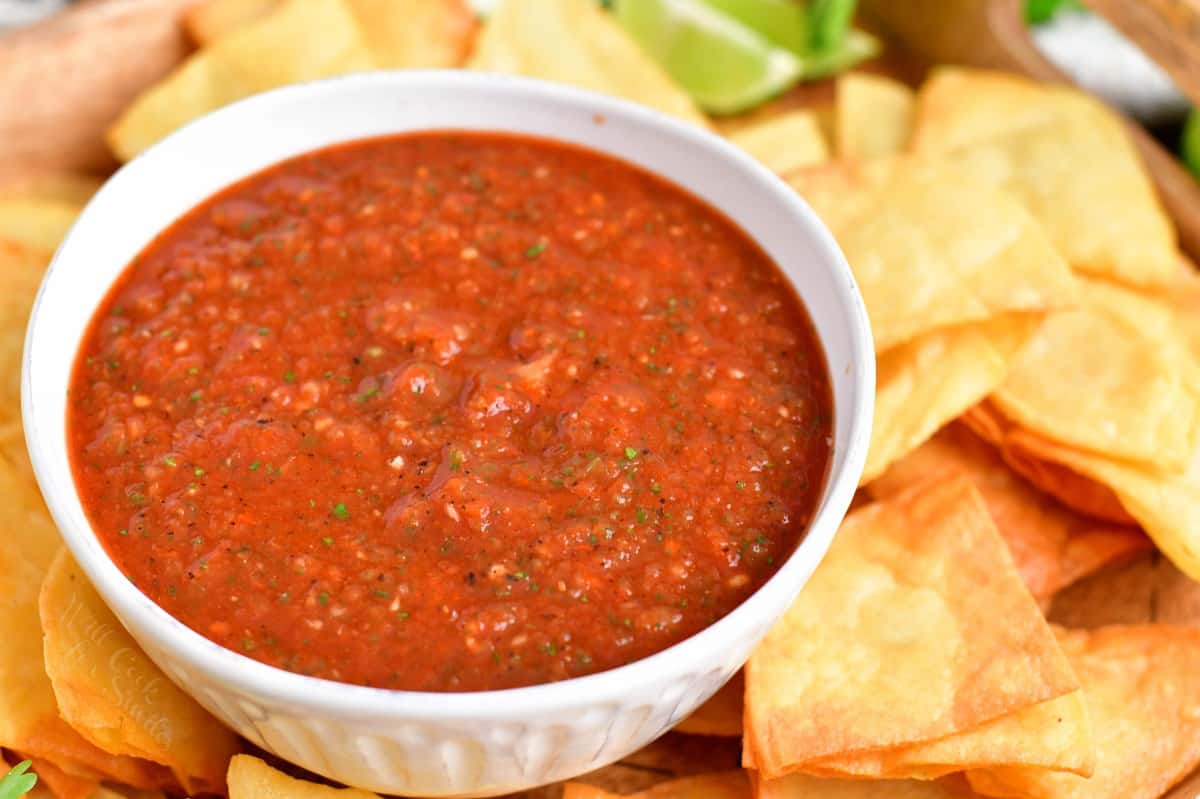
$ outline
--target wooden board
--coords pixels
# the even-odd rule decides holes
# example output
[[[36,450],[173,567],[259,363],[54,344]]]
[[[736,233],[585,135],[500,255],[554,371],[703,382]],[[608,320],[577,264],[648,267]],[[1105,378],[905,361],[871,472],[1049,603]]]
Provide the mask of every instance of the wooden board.
[[[38,170],[68,168],[103,173],[115,166],[102,141],[103,131],[135,94],[174,67],[190,51],[177,20],[192,0],[87,0],[69,12],[32,28],[0,37],[0,184]],[[1025,34],[1012,26],[1018,0],[862,0],[871,29],[909,44],[908,48],[890,47],[886,58],[870,68],[911,83],[917,83],[929,61],[946,61],[1004,67],[1043,79],[1062,80],[1021,38]],[[1050,619],[1071,626],[1156,621],[1200,626],[1200,587],[1156,554],[1083,581],[1055,598]],[[740,761],[740,740],[669,734],[627,759],[579,778],[617,793],[629,793],[675,777],[736,768]],[[1168,154],[1139,140],[1160,188],[1192,254],[1200,256],[1200,191]],[[750,114],[718,121],[718,129],[728,133],[751,120],[789,108],[806,108],[829,114],[834,100],[832,82],[803,86]],[[1176,75],[1194,75],[1194,42],[1177,50],[1182,61],[1171,67]],[[1179,13],[1196,11],[1200,0],[1145,0],[1157,9],[1183,8]],[[1168,795],[1173,799],[1191,799],[1200,793],[1199,774]],[[1143,36],[1172,39],[1157,17],[1143,24]],[[561,785],[518,794],[526,799],[558,799]],[[1118,0],[1088,0],[1100,9]]]

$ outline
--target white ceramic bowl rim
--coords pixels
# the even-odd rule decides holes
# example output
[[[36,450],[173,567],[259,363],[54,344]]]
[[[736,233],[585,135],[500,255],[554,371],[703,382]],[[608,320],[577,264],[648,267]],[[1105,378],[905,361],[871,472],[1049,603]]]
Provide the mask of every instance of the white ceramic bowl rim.
[[[850,424],[842,468],[828,476],[820,505],[803,540],[776,573],[742,604],[704,630],[656,654],[607,671],[561,681],[505,690],[437,693],[375,688],[337,682],[293,673],[256,661],[208,640],[167,613],[133,585],[107,556],[94,559],[85,539],[97,539],[94,530],[81,531],[66,523],[68,499],[53,490],[58,477],[43,450],[43,433],[32,402],[33,373],[37,368],[31,356],[34,336],[55,334],[41,318],[44,294],[64,252],[70,251],[76,227],[67,235],[49,269],[35,303],[25,341],[22,395],[25,433],[36,476],[62,534],[88,576],[119,616],[139,617],[169,638],[168,647],[209,675],[264,697],[342,715],[391,717],[398,713],[431,713],[445,719],[478,720],[544,712],[620,696],[674,659],[702,661],[706,649],[718,644],[725,630],[755,619],[758,606],[771,604],[771,594],[789,592],[804,568],[804,555],[822,557],[838,526],[835,516],[848,506],[865,462],[874,397],[874,352],[865,308],[851,272],[832,236],[805,202],[780,179],[736,146],[707,131],[630,102],[571,87],[530,79],[453,70],[415,70],[358,74],[286,87],[243,100],[189,123],[120,169],[88,204],[83,217],[125,181],[132,180],[143,160],[183,137],[202,137],[207,129],[247,113],[294,101],[297,95],[318,104],[325,93],[337,93],[345,82],[375,82],[399,93],[412,84],[448,92],[484,84],[498,91],[574,107],[664,130],[756,176],[773,200],[803,219],[829,263],[844,272],[837,281],[849,325],[853,330],[851,359],[857,361],[854,403],[847,419],[835,414],[834,427]]]

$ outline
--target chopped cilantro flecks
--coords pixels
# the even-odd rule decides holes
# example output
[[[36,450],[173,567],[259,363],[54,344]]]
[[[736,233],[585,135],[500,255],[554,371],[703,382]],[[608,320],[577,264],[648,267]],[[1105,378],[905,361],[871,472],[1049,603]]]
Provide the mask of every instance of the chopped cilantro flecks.
[[[638,456],[638,450],[632,447],[624,447],[624,454],[626,459],[630,461],[635,460]]]
[[[350,518],[350,514],[345,504],[339,501],[332,509],[332,515],[341,520],[347,520]]]
[[[526,258],[531,259],[536,259],[544,252],[547,246],[546,242],[542,241],[539,241],[527,249],[525,253]]]

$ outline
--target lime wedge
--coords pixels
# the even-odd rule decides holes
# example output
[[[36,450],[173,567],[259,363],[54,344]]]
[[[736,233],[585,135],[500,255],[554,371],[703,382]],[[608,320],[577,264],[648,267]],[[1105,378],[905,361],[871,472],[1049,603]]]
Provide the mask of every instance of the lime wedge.
[[[775,46],[758,32],[699,0],[615,0],[614,11],[620,23],[656,61],[662,65],[706,111],[721,114],[737,113],[789,88],[802,77],[804,64],[791,51]]]
[[[848,69],[879,54],[881,49],[880,43],[874,36],[857,29],[850,29],[838,49],[825,53],[812,55],[805,61],[803,79],[808,80],[818,80]]]
[[[1190,114],[1185,125],[1181,145],[1181,153],[1184,163],[1196,177],[1200,180],[1200,112],[1193,110]]]
[[[789,50],[797,56],[804,56],[808,47],[808,14],[805,4],[794,0],[701,0],[706,4],[754,30],[772,43]]]

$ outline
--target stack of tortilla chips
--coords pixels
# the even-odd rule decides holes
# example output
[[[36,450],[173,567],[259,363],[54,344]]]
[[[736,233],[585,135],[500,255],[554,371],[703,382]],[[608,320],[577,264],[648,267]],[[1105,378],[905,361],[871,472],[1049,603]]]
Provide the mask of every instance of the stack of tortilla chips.
[[[785,101],[742,120],[711,121],[593,0],[502,0],[481,27],[462,0],[210,0],[192,7],[186,22],[198,52],[133,103],[108,134],[115,153],[126,160],[188,120],[248,94],[302,80],[368,69],[459,66],[546,78],[624,97],[724,133],[790,183],[826,221],[846,252],[872,317],[879,377],[874,432],[862,491],[822,566],[736,679],[678,728],[693,735],[740,737],[744,769],[661,782],[633,797],[716,799],[947,799],[984,796],[1041,799],[1154,799],[1200,765],[1200,630],[1154,623],[1069,630],[1049,624],[1043,614],[1069,585],[1157,547],[1184,573],[1200,579],[1200,279],[1175,248],[1174,232],[1118,119],[1086,96],[993,73],[937,70],[918,91],[873,74],[846,74],[827,108],[797,110]],[[8,760],[31,757],[45,787],[61,799],[226,791],[234,798],[369,799],[374,795],[289,776],[240,750],[240,741],[170,683],[113,618],[66,553],[36,493],[21,439],[17,392],[22,329],[48,256],[96,183],[60,175],[0,191],[0,273],[7,282],[0,310],[0,442],[1,541],[0,748]],[[567,799],[605,799],[603,771],[564,786]]]

